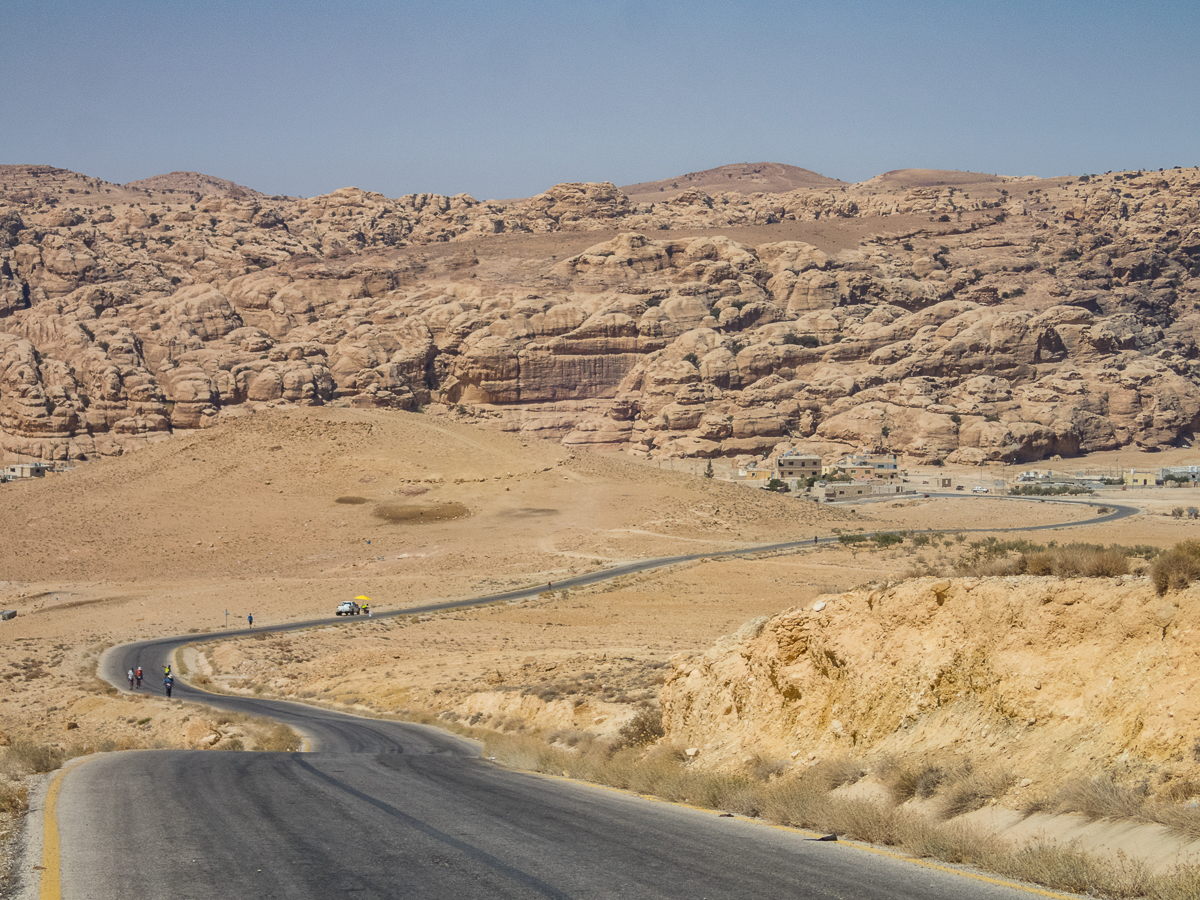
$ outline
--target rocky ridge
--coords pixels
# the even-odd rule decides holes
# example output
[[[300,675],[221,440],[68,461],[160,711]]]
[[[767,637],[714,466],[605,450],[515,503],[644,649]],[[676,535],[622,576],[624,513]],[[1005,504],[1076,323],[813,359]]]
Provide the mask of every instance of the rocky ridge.
[[[1195,587],[1159,598],[1147,577],[1128,575],[1113,579],[1068,579],[1028,576],[915,580],[894,585],[869,586],[749,622],[699,656],[678,656],[661,696],[668,739],[697,750],[705,765],[720,766],[752,753],[790,759],[893,754],[940,749],[1003,765],[1023,777],[1054,781],[1079,772],[1120,769],[1139,776],[1171,765],[1195,767],[1194,662],[1198,621]]]
[[[752,194],[690,190],[659,203],[636,203],[610,183],[558,185],[530,199],[502,202],[418,193],[395,199],[349,187],[315,198],[267,197],[185,172],[122,186],[47,166],[0,166],[0,452],[9,458],[68,459],[114,453],[260,405],[337,405],[405,409],[427,406],[572,443],[658,456],[755,456],[793,445],[887,449],[923,461],[1029,460],[1123,446],[1162,447],[1190,441],[1199,422],[1200,170],[1186,169],[1045,180],[984,176],[954,185],[892,173],[859,185]]]

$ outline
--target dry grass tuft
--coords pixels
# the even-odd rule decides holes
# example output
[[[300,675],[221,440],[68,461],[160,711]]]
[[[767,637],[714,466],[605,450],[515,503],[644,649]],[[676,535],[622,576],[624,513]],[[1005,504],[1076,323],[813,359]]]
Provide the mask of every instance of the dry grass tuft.
[[[899,805],[915,798],[927,799],[933,796],[947,779],[956,780],[966,777],[972,770],[971,762],[965,760],[945,761],[936,761],[923,757],[887,757],[876,766],[876,776],[888,791],[894,803]]]
[[[1158,556],[1154,561],[1151,568],[1151,576],[1158,594],[1163,595],[1169,590],[1182,590],[1200,578],[1200,541],[1192,540],[1178,543],[1170,550]]]
[[[644,706],[638,710],[634,717],[618,731],[616,749],[646,746],[662,738],[665,733],[662,721],[662,713],[660,708],[653,706]]]
[[[267,752],[295,752],[299,750],[302,742],[298,734],[289,727],[281,723],[274,723],[257,735],[255,750]]]
[[[1016,780],[1012,773],[1004,771],[990,771],[988,772],[972,772],[952,782],[945,791],[938,806],[938,812],[943,818],[950,819],[980,809],[989,802],[998,799],[1009,789]]]
[[[1143,788],[1133,788],[1119,784],[1109,775],[1090,778],[1079,778],[1068,781],[1050,798],[1044,811],[1059,813],[1077,813],[1093,821],[1101,819],[1139,819],[1149,792]]]
[[[28,793],[26,787],[22,784],[0,784],[0,813],[21,814],[28,810]]]
[[[858,761],[846,756],[839,756],[819,761],[804,772],[802,777],[817,789],[827,792],[842,786],[856,783],[867,774],[866,768]]]
[[[50,772],[61,766],[70,757],[66,751],[54,745],[36,743],[24,740],[15,740],[5,750],[2,763],[4,773],[12,777],[19,777],[29,774],[38,774]]]
[[[1111,577],[1126,574],[1130,571],[1130,557],[1142,557],[1154,549],[1141,546],[1131,547],[1114,545],[1109,547],[1080,543],[1042,546],[1025,540],[999,541],[992,537],[971,543],[970,547],[955,564],[958,573],[979,576],[1003,576],[1025,574],[1044,576],[1081,577]]]

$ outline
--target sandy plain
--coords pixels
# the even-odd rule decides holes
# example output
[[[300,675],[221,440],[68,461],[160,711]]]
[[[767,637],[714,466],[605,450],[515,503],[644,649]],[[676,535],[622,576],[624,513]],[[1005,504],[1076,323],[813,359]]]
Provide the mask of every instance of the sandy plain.
[[[172,741],[177,736],[153,731],[127,734],[106,708],[81,715],[95,700],[88,685],[97,653],[109,644],[163,634],[214,631],[243,624],[248,613],[261,625],[329,615],[338,601],[366,594],[380,612],[537,584],[633,559],[758,545],[843,531],[1006,528],[1071,521],[1091,515],[1086,508],[973,496],[890,500],[841,508],[761,491],[723,480],[733,470],[717,465],[717,478],[705,479],[698,463],[651,464],[577,452],[543,441],[478,429],[435,416],[364,411],[279,409],[235,419],[213,429],[180,436],[135,453],[1,489],[6,539],[0,547],[0,608],[17,609],[0,645],[0,732],[60,739],[70,722],[73,740]],[[338,642],[332,663],[290,671],[286,693],[329,691],[331,699],[381,692],[418,704],[459,697],[498,675],[509,684],[531,681],[523,668],[577,657],[582,670],[608,655],[662,666],[674,653],[699,651],[752,616],[767,615],[872,580],[902,578],[917,554],[908,546],[871,553],[828,547],[764,559],[705,560],[592,588],[544,592],[537,601],[389,623],[363,622],[352,645],[338,628],[287,639],[315,661],[325,641]],[[1142,506],[1145,514],[1112,524],[1040,532],[1034,539],[1169,546],[1200,529],[1196,522],[1169,515],[1192,491],[1160,488],[1109,492],[1107,498]],[[1133,452],[1061,463],[1071,470],[1138,464]],[[386,634],[390,650],[383,677],[364,652],[372,634]],[[1146,455],[1141,464],[1197,464],[1200,454],[1184,450]],[[953,473],[970,483],[980,470]]]
[[[900,580],[920,564],[951,564],[957,547],[863,551],[838,545],[758,558],[754,546],[852,531],[941,529],[964,532],[964,546],[993,530],[1076,521],[1093,514],[1088,508],[975,496],[892,499],[846,507],[822,505],[725,481],[732,470],[719,464],[712,480],[692,463],[650,463],[578,452],[544,441],[475,428],[441,416],[349,410],[285,408],[260,412],[44,479],[0,486],[5,538],[0,547],[0,607],[19,614],[0,626],[0,732],[5,740],[31,740],[90,750],[166,746],[219,747],[249,740],[244,729],[202,709],[162,702],[153,681],[137,695],[113,692],[94,677],[99,654],[114,643],[190,631],[206,637],[253,614],[258,625],[330,615],[339,601],[367,594],[380,612],[529,586],[633,559],[745,547],[746,556],[703,560],[587,588],[545,591],[535,600],[432,615],[341,622],[299,634],[206,644],[186,658],[190,672],[226,690],[294,697],[390,714],[405,709],[451,709],[491,721],[574,727],[610,735],[643,704],[654,702],[674,656],[699,653],[752,617],[768,615],[865,583]],[[1139,506],[1143,513],[1116,523],[1027,533],[1037,541],[1170,545],[1200,534],[1200,523],[1170,514],[1195,502],[1200,490],[1156,488],[1106,492],[1096,499]],[[1142,455],[1126,452],[1060,463],[1069,471],[1137,465],[1200,464],[1200,453],[1181,450]],[[966,484],[1002,475],[998,470],[949,472]],[[586,703],[552,702],[585,684]]]

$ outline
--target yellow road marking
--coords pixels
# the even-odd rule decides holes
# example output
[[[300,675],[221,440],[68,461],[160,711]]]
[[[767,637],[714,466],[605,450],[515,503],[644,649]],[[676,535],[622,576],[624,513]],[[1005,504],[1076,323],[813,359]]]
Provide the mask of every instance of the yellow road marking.
[[[56,774],[47,793],[43,814],[44,833],[43,840],[42,869],[40,883],[40,900],[61,900],[59,834],[56,816],[58,796],[65,773],[63,769]]]

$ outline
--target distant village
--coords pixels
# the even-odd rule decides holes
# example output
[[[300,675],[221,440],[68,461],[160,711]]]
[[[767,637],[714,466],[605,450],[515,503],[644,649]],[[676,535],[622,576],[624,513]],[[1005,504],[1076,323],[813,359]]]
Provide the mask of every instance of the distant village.
[[[1117,469],[1101,474],[1060,471],[1049,469],[1028,469],[998,478],[991,470],[980,469],[978,473],[939,474],[910,473],[901,468],[898,457],[893,454],[867,453],[847,454],[828,462],[818,453],[790,450],[774,457],[737,466],[735,480],[759,488],[800,495],[818,502],[837,502],[864,498],[951,491],[998,495],[1034,495],[1085,494],[1106,488],[1195,486],[1200,479],[1200,466]]]

